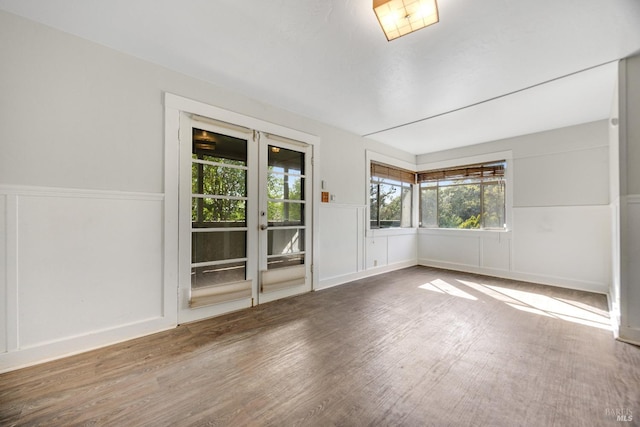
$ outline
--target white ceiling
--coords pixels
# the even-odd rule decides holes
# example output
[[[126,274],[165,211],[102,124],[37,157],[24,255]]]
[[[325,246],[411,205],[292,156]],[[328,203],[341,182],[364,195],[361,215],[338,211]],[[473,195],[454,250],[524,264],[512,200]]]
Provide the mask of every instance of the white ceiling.
[[[374,15],[370,0],[0,0],[0,8],[197,78],[223,86],[263,102],[366,136],[414,154],[419,154],[608,118],[617,70],[615,60],[640,52],[640,0],[439,0],[440,23],[388,43]]]

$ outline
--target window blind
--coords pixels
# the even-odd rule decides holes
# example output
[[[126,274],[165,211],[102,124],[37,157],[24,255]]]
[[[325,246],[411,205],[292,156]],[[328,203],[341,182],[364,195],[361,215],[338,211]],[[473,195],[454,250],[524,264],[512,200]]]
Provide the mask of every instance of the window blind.
[[[418,183],[442,180],[447,180],[471,178],[505,177],[505,166],[506,162],[502,160],[503,161],[481,164],[477,164],[461,166],[450,168],[420,172],[417,175]]]
[[[411,184],[415,184],[416,176],[415,172],[410,171],[387,165],[380,163],[371,162],[371,178],[388,179],[402,182]]]

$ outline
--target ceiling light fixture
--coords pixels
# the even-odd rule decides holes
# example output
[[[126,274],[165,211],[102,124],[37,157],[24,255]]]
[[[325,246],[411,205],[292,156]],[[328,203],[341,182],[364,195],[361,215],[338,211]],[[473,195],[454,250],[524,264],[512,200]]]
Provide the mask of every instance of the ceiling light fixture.
[[[195,147],[200,150],[215,150],[216,146],[216,139],[214,135],[204,130],[200,130],[202,131],[197,133],[194,132],[194,138]]]
[[[439,18],[438,9],[436,0],[373,0],[373,8],[379,22],[386,36],[388,41],[392,40],[438,22]]]

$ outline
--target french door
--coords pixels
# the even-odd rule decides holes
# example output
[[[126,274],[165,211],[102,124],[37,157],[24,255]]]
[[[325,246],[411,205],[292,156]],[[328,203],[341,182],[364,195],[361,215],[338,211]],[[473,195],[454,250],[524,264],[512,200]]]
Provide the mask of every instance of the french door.
[[[217,315],[311,290],[311,192],[312,186],[311,147],[303,143],[273,136],[258,131],[184,114],[180,122],[179,293],[179,319],[181,323]]]
[[[259,260],[260,283],[259,303],[311,290],[310,252],[311,244],[311,184],[311,150],[308,145],[267,135],[261,133],[259,148],[260,152],[259,185]]]

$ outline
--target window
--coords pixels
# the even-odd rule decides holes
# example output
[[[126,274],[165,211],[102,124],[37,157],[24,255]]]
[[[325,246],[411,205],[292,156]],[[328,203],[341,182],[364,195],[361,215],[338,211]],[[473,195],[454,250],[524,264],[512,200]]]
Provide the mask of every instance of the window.
[[[488,229],[502,229],[506,228],[505,219],[505,177],[506,161],[462,166],[452,168],[422,172],[418,173],[420,208],[420,227],[429,228]]]
[[[412,187],[415,182],[415,173],[390,166],[378,163],[371,162],[370,203],[370,228],[412,227]]]

